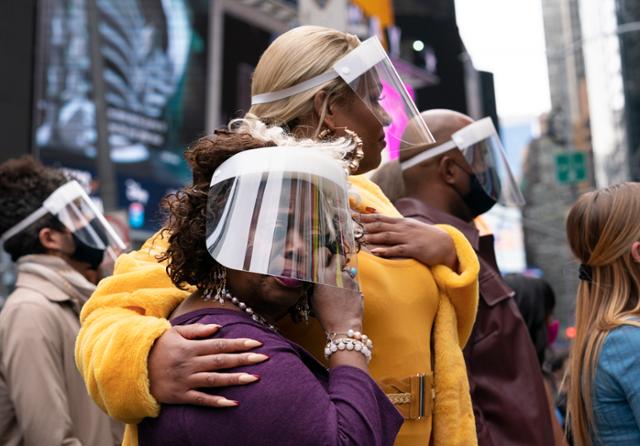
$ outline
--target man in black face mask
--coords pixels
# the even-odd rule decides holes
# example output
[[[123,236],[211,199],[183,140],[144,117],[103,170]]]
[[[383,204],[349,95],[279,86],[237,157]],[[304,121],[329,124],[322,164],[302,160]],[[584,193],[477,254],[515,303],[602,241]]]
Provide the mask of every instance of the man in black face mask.
[[[508,187],[512,177],[500,150],[492,147],[491,138],[498,139],[493,126],[483,120],[476,123],[468,116],[449,110],[431,110],[421,114],[438,142],[418,149],[403,151],[401,146],[400,160],[383,165],[373,177],[403,215],[426,223],[452,225],[461,231],[468,239],[478,255],[480,262],[479,284],[481,297],[473,333],[464,350],[477,429],[479,446],[528,445],[548,446],[554,444],[551,415],[535,350],[513,298],[513,292],[501,278],[496,262],[493,235],[480,236],[472,220],[506,198],[521,198],[519,192]],[[508,174],[501,179],[499,173],[501,168]],[[487,123],[494,132],[487,132]]]
[[[76,367],[74,356],[75,341],[80,328],[79,313],[96,286],[91,282],[110,244],[107,234],[112,228],[104,226],[95,210],[90,213],[81,188],[76,182],[69,182],[62,172],[46,167],[29,157],[0,163],[0,244],[16,263],[17,277],[14,291],[8,296],[0,315],[0,444],[76,444],[106,446],[120,444],[123,426],[114,422],[94,404]]]

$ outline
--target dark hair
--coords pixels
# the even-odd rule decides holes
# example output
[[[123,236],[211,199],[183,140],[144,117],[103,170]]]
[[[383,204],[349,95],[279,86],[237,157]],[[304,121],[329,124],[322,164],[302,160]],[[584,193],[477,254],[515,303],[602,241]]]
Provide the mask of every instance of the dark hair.
[[[547,332],[547,318],[553,311],[556,302],[555,293],[547,281],[543,279],[525,276],[521,274],[507,274],[504,279],[510,287],[515,291],[515,299],[522,316],[528,329],[536,350],[537,355],[541,365],[543,364],[548,341]]]
[[[223,268],[209,255],[205,244],[206,228],[207,197],[211,178],[215,169],[232,156],[246,150],[277,145],[271,141],[265,141],[254,137],[247,133],[218,130],[215,134],[199,138],[185,153],[185,157],[193,172],[193,184],[164,198],[161,206],[167,218],[162,233],[169,233],[169,241],[167,250],[157,258],[162,261],[168,261],[166,269],[168,274],[175,285],[184,289],[187,284],[195,286],[202,290],[212,286],[219,286]]]
[[[0,233],[3,233],[24,219],[41,206],[46,198],[58,188],[69,180],[61,171],[44,166],[30,156],[25,156],[17,159],[12,159],[0,164]],[[37,254],[46,252],[39,239],[39,231],[46,227],[62,231],[64,227],[53,215],[47,214],[4,243],[4,249],[10,254],[13,261],[17,261],[20,257],[30,254]]]

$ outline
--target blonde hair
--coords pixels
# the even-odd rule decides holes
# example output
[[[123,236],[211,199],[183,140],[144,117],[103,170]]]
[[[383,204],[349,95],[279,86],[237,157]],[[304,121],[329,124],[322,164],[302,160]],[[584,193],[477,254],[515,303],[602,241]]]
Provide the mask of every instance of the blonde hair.
[[[260,58],[253,75],[251,93],[254,95],[281,90],[295,85],[328,71],[336,61],[361,43],[356,36],[329,28],[314,26],[300,26],[288,31],[275,39]],[[300,124],[300,120],[311,117],[314,111],[314,96],[323,89],[327,94],[321,109],[318,123],[311,136],[316,137],[319,132],[330,101],[345,97],[349,90],[347,85],[342,79],[338,78],[325,84],[278,101],[253,105],[247,114],[247,118],[256,117],[270,125],[285,126],[292,130]]]
[[[577,291],[576,314],[576,337],[570,362],[568,404],[568,416],[575,444],[590,445],[594,432],[592,397],[593,383],[602,346],[609,331],[623,324],[640,326],[638,322],[630,320],[628,316],[640,316],[640,266],[632,260],[630,250],[632,243],[640,240],[640,183],[623,183],[614,186],[584,194],[575,203],[568,214],[566,229],[571,250],[581,263],[591,269],[588,280],[581,280]]]

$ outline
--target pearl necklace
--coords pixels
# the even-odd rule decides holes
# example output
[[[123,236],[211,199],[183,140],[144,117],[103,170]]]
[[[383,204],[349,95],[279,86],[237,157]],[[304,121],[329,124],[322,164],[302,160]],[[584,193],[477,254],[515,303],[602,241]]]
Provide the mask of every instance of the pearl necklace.
[[[276,332],[278,331],[274,325],[269,323],[265,318],[257,313],[251,308],[237,298],[231,295],[231,294],[225,286],[218,295],[213,295],[213,292],[210,288],[203,293],[203,300],[205,301],[214,300],[223,305],[227,301],[228,301],[250,316],[254,321],[259,323]]]

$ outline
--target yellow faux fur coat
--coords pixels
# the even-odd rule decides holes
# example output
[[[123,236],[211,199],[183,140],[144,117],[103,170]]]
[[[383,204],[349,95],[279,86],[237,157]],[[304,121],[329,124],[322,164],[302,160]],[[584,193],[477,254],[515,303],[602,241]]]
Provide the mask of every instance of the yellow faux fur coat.
[[[375,341],[374,355],[370,367],[371,376],[384,387],[389,380],[401,380],[418,374],[433,378],[433,402],[430,397],[424,418],[406,420],[396,441],[397,445],[428,444],[430,437],[433,445],[477,445],[475,426],[462,350],[472,330],[478,303],[478,262],[474,251],[461,233],[448,226],[439,226],[452,236],[458,255],[460,274],[444,266],[429,268],[411,259],[392,260],[379,258],[364,251],[358,254],[359,270],[358,276],[365,299],[364,331]],[[76,345],[76,362],[92,397],[111,416],[129,424],[124,445],[138,444],[135,424],[145,417],[155,417],[161,408],[149,392],[147,365],[148,354],[154,342],[171,324],[165,319],[177,305],[191,293],[175,288],[166,274],[164,266],[154,259],[166,246],[166,240],[157,235],[147,241],[140,250],[121,256],[117,261],[114,275],[102,281],[94,294],[84,307],[81,316],[82,327]],[[352,209],[359,211],[373,207],[378,213],[395,217],[401,216],[375,184],[360,175],[350,179],[358,199],[352,201]],[[284,334],[319,356],[324,340],[323,335],[317,324],[296,325],[285,322],[282,327]]]

